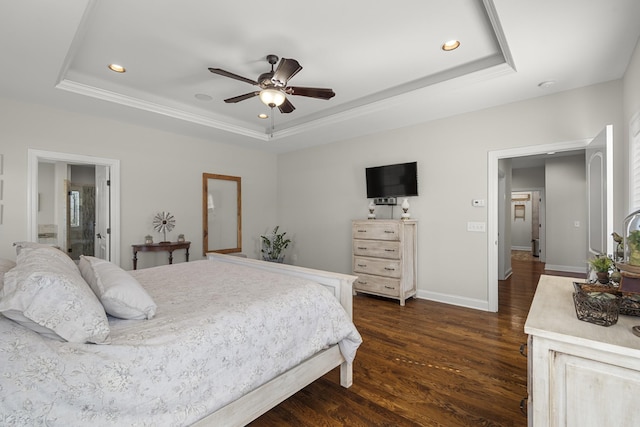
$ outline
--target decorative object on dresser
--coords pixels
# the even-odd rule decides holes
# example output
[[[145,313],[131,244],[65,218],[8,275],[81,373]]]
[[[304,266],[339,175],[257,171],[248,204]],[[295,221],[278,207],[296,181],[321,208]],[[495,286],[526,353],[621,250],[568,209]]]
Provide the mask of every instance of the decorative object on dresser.
[[[610,281],[610,273],[615,267],[613,260],[604,254],[599,254],[590,259],[589,262],[590,267],[594,270],[597,276],[598,280],[601,284],[608,284]]]
[[[408,211],[410,206],[407,198],[405,198],[402,203],[401,206],[403,212],[401,215],[401,219],[406,220],[410,218],[410,214]]]
[[[171,231],[175,226],[175,219],[173,215],[168,212],[162,212],[156,214],[153,220],[153,224],[154,230],[160,233],[163,233],[163,241],[160,243],[168,243],[166,233]]]
[[[372,201],[371,200],[368,206],[369,213],[368,214],[368,219],[374,219],[376,218],[375,211],[376,204]]]
[[[286,232],[278,234],[279,226],[276,226],[270,235],[261,235],[262,247],[261,251],[264,260],[266,261],[283,263],[285,254],[284,253],[284,249],[286,249],[291,241],[289,238],[285,239]]]
[[[359,276],[354,283],[354,291],[391,298],[398,299],[401,306],[405,306],[405,300],[416,294],[417,280],[417,267],[416,263],[417,249],[417,220],[354,220],[352,224],[353,254],[353,274]]]

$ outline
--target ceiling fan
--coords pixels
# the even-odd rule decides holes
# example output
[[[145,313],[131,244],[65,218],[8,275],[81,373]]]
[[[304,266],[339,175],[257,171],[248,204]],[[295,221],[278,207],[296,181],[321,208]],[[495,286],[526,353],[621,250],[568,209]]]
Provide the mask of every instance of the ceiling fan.
[[[261,74],[257,80],[252,80],[219,68],[208,68],[210,72],[216,74],[231,78],[251,84],[261,88],[258,90],[223,100],[227,103],[236,103],[259,95],[262,102],[271,108],[278,107],[281,113],[290,113],[296,109],[291,102],[287,99],[287,95],[296,95],[322,99],[329,99],[336,95],[332,89],[324,88],[317,88],[293,86],[287,86],[289,80],[299,72],[303,67],[294,59],[281,58],[274,72],[274,66],[278,61],[278,56],[270,54],[266,58],[271,66],[271,71]]]

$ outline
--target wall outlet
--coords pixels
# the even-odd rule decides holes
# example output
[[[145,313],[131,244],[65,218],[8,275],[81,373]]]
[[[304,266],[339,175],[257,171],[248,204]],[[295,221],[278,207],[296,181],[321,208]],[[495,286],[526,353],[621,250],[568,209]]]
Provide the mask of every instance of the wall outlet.
[[[467,231],[474,232],[486,232],[486,223],[484,222],[468,222],[467,225]]]
[[[472,202],[472,206],[477,207],[484,207],[485,205],[485,200],[483,199],[473,199]]]

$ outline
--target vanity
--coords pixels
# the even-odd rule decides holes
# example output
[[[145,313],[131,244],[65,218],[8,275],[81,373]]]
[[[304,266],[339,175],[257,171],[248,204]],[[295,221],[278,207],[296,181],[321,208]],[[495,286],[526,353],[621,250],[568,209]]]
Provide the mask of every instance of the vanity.
[[[640,337],[635,336],[631,330],[632,326],[640,325],[640,317],[620,315],[618,322],[614,325],[605,327],[578,320],[572,298],[574,281],[581,281],[577,279],[542,275],[523,330],[528,336],[528,426],[565,426],[570,427],[605,426],[640,426]]]

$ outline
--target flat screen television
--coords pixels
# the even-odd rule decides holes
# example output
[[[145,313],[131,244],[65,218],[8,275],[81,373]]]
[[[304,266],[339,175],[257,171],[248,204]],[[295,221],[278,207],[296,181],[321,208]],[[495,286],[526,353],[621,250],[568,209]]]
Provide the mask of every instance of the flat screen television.
[[[372,167],[366,168],[366,176],[367,198],[391,197],[410,196],[418,196],[417,171],[417,162],[406,163]]]

